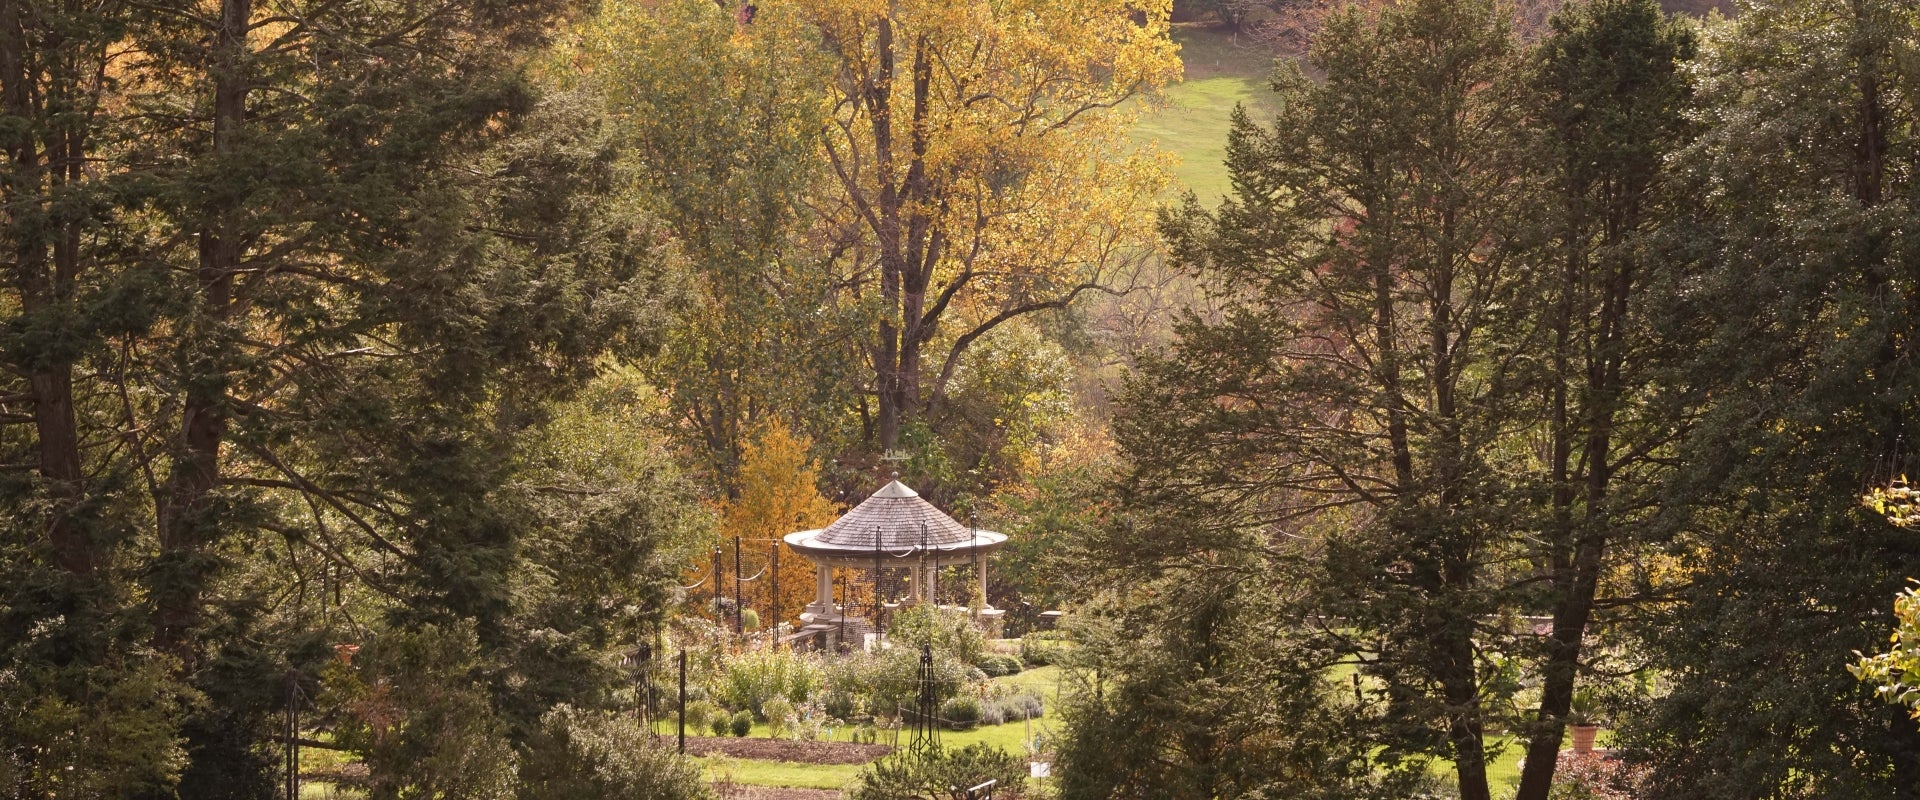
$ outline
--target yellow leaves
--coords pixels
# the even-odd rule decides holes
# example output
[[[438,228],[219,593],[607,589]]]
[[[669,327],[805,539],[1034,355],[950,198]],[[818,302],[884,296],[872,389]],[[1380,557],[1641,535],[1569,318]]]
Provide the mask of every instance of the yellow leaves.
[[[744,449],[734,498],[720,503],[720,533],[730,549],[733,536],[742,538],[743,571],[750,576],[766,568],[766,574],[746,587],[747,606],[772,613],[762,618],[773,624],[796,615],[814,591],[813,570],[809,563],[790,552],[781,553],[777,580],[771,568],[772,550],[780,545],[772,541],[789,532],[824,527],[836,518],[839,508],[817,492],[817,468],[809,456],[809,440],[793,433],[784,424],[770,423],[763,425]],[[779,588],[778,598],[772,591],[777,581]],[[731,566],[729,553],[724,569]]]
[[[816,485],[818,472],[809,455],[810,441],[804,436],[796,435],[780,424],[765,424],[744,449],[734,498],[721,504],[721,530],[723,535],[759,538],[774,537],[795,531],[822,527],[836,517],[835,505],[819,494]]]
[[[1877,487],[1862,497],[1862,504],[1883,516],[1892,524],[1905,528],[1920,527],[1920,493],[1909,486],[1906,476],[1902,475],[1885,487]]]

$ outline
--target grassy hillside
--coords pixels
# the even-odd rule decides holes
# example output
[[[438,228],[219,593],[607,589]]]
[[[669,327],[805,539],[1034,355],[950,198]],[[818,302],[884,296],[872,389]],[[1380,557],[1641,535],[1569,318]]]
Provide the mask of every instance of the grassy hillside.
[[[1135,140],[1155,143],[1181,158],[1175,173],[1176,191],[1192,191],[1208,206],[1214,205],[1230,189],[1223,163],[1230,116],[1235,105],[1245,103],[1257,119],[1264,119],[1273,109],[1268,81],[1274,56],[1272,48],[1245,38],[1236,38],[1206,21],[1175,24],[1174,38],[1181,46],[1181,55],[1186,67],[1186,80],[1167,89],[1165,102],[1145,115],[1134,128]],[[1717,10],[1724,14],[1733,14],[1732,0],[1661,0],[1667,11],[1702,15]]]
[[[1208,28],[1191,25],[1176,26],[1174,37],[1181,45],[1181,55],[1186,67],[1186,80],[1168,88],[1163,102],[1143,116],[1133,131],[1137,141],[1157,143],[1161,149],[1177,155],[1181,161],[1174,173],[1178,191],[1193,191],[1206,205],[1213,205],[1230,189],[1223,163],[1232,110],[1244,102],[1258,120],[1272,111],[1268,82],[1273,56],[1271,50]]]

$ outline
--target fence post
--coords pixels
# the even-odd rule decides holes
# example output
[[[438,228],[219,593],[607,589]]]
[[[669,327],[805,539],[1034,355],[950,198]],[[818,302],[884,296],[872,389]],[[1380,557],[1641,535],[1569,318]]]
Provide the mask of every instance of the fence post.
[[[678,655],[678,753],[685,755],[686,690],[687,657],[686,652],[683,648]]]

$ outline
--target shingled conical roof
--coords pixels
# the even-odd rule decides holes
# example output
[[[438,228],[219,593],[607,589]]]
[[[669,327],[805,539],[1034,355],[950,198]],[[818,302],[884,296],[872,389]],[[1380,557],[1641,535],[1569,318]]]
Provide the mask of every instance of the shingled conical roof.
[[[975,532],[940,511],[898,480],[893,480],[810,540],[816,546],[826,545],[839,549],[874,549],[877,535],[880,549],[898,552],[924,545],[934,548],[948,548],[975,544]]]
[[[790,533],[781,538],[792,550],[816,562],[846,566],[866,566],[882,559],[932,565],[943,565],[977,560],[999,549],[1008,537],[996,532],[971,529],[953,520],[896,479],[887,484],[827,528]]]

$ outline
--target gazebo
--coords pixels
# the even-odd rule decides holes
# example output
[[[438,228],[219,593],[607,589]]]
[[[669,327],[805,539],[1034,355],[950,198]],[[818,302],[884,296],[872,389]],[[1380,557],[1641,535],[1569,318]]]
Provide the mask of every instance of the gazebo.
[[[899,600],[900,606],[934,602],[938,568],[966,563],[975,567],[980,607],[968,609],[990,627],[1005,613],[985,604],[988,557],[1003,546],[1008,538],[1001,533],[972,529],[953,520],[898,480],[894,479],[826,528],[790,533],[782,538],[790,550],[816,564],[816,598],[800,615],[804,626],[793,638],[825,635],[834,638],[871,632],[883,602],[881,574],[890,569],[906,570],[908,594]],[[834,602],[832,571],[835,567],[866,571],[873,581],[875,621],[853,616],[845,606]]]

